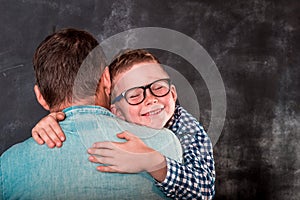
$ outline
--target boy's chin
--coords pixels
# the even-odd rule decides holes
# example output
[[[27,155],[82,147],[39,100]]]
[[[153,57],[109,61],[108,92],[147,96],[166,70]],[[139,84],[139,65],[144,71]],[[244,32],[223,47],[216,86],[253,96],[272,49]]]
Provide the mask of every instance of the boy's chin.
[[[146,119],[139,119],[139,121],[135,120],[136,121],[131,121],[131,123],[134,123],[139,125],[144,126],[155,129],[162,129],[164,128],[166,123],[168,122],[167,117],[166,115],[162,115],[158,116],[157,115],[153,117],[146,117]]]
[[[163,126],[147,126],[153,129],[163,129],[165,127]]]
[[[155,129],[163,129],[164,128],[164,124],[162,122],[154,123],[156,122],[146,123],[134,122],[130,122],[133,123],[137,124],[143,126],[144,126]]]
[[[166,123],[162,120],[160,121],[152,121],[152,122],[147,124],[146,126],[147,126],[154,129],[163,129]]]

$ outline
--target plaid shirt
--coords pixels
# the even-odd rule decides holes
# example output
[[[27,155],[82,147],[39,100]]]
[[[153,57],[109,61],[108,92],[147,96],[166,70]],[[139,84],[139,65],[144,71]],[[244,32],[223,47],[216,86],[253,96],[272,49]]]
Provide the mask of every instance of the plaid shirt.
[[[179,139],[183,149],[183,164],[169,158],[166,158],[167,162],[167,174],[165,180],[161,182],[154,183],[169,197],[177,199],[212,199],[215,193],[214,187],[215,177],[215,172],[212,147],[211,141],[201,125],[196,119],[180,106],[177,106],[173,117],[166,127],[170,129]]]

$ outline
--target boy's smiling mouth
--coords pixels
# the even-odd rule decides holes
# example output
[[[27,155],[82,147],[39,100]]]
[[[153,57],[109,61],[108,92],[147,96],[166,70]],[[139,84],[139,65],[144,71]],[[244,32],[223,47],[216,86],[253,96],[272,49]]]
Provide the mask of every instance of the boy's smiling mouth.
[[[156,115],[160,113],[165,109],[163,108],[159,108],[152,110],[148,112],[141,114],[143,116],[149,116]]]

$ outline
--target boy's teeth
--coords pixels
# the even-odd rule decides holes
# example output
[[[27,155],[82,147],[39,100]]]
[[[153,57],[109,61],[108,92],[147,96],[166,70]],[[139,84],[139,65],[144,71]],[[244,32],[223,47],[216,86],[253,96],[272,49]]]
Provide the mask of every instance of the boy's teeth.
[[[160,108],[159,110],[149,112],[150,115],[152,115],[156,114],[160,112]]]
[[[161,110],[162,109],[159,109],[152,111],[147,114],[149,115],[154,115],[158,114]]]
[[[158,110],[147,112],[149,113],[143,114],[146,116],[158,114],[162,109],[156,109]]]

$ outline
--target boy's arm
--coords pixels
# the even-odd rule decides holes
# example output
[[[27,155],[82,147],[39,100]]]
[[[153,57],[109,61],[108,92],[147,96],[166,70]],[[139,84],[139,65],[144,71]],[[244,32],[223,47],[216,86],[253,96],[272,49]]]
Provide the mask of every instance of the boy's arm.
[[[54,148],[55,146],[59,148],[65,140],[65,136],[58,122],[64,120],[65,116],[66,115],[62,112],[53,112],[48,115],[39,121],[32,130],[32,136],[35,141],[39,144],[41,145],[45,143],[47,144],[49,148]]]
[[[102,172],[130,173],[136,173],[144,171],[148,172],[152,177],[159,181],[164,181],[166,174],[166,160],[165,156],[160,153],[149,147],[139,138],[133,134],[127,131],[117,134],[117,137],[128,140],[125,142],[107,142],[109,141],[95,143],[92,148],[88,149],[88,153],[92,155],[88,158],[92,162],[105,164],[105,166],[98,166],[97,169]]]
[[[97,169],[102,172],[131,173],[135,173],[143,171],[147,171],[156,181],[156,185],[169,197],[179,199],[212,199],[214,195],[214,184],[215,178],[214,163],[212,151],[212,146],[210,141],[203,129],[202,129],[194,134],[189,133],[180,139],[184,152],[183,154],[184,164],[168,158],[165,159],[161,154],[148,147],[139,139],[135,136],[131,136],[128,132],[126,138],[123,131],[118,137],[125,138],[128,142],[101,142],[95,143],[94,147],[87,151],[92,155],[89,159],[91,162],[106,164],[109,166],[98,166]]]

